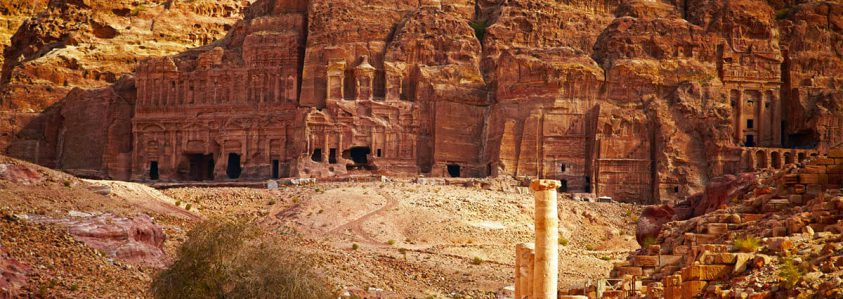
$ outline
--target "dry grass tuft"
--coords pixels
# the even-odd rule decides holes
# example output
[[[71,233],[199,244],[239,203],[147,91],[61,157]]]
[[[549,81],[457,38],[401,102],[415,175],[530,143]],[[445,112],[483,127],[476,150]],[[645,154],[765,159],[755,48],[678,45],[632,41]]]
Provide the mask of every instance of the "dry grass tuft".
[[[313,274],[313,265],[305,258],[290,251],[255,225],[248,222],[217,219],[207,221],[188,233],[188,239],[179,250],[177,259],[173,265],[156,277],[151,290],[156,298],[294,298],[313,299],[335,297],[329,289],[328,284]]]

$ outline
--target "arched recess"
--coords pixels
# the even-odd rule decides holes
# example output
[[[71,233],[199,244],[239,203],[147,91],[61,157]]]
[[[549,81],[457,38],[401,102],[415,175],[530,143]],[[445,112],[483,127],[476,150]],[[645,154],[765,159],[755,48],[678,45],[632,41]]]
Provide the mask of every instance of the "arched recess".
[[[775,169],[782,169],[782,158],[780,153],[776,151],[775,151],[771,153],[771,157],[772,167]]]
[[[755,155],[756,159],[755,164],[756,162],[756,169],[760,170],[761,169],[765,169],[769,167],[767,159],[767,155],[766,152],[762,151],[757,151]]]

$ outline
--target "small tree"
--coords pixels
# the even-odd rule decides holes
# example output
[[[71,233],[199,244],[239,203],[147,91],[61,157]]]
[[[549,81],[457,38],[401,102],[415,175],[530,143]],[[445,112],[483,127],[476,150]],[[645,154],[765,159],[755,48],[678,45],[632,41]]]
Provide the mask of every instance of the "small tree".
[[[188,233],[188,239],[179,250],[177,258],[172,266],[157,276],[153,282],[152,292],[156,298],[301,298],[306,299],[328,298],[332,297],[327,284],[321,279],[313,275],[311,264],[299,256],[295,256],[287,249],[255,225],[242,221],[214,219],[199,225]]]

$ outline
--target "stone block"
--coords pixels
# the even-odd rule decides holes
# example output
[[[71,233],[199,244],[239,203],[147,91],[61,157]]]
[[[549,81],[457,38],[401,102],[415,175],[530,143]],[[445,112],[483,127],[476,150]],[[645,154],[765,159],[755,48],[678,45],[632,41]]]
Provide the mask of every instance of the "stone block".
[[[707,252],[700,256],[700,259],[703,264],[710,265],[732,265],[736,263],[737,259],[737,255],[734,253],[709,253]]]
[[[741,214],[741,218],[743,222],[748,222],[757,221],[761,219],[766,215],[762,214]]]
[[[839,165],[829,166],[827,169],[827,173],[832,174],[843,174],[843,164],[837,164]]]
[[[721,235],[727,233],[729,230],[728,224],[724,223],[709,223],[707,224],[706,225],[706,231],[708,234]]]
[[[640,267],[636,267],[628,266],[626,267],[616,267],[615,270],[618,278],[626,275],[638,276],[642,276],[644,270]]]
[[[804,174],[800,174],[799,182],[802,184],[807,184],[805,185],[812,184],[819,184],[820,180],[819,176],[818,174],[806,173],[802,173]]]
[[[687,255],[690,250],[689,246],[687,245],[678,245],[673,248],[673,254],[676,255]]]
[[[647,254],[650,255],[657,255],[659,254],[661,250],[661,246],[659,245],[649,245],[647,249]]]
[[[646,255],[640,255],[633,257],[633,265],[640,267],[655,267],[659,266],[659,256]]]
[[[793,241],[788,238],[770,238],[767,243],[767,248],[771,251],[776,253],[783,254],[793,249],[794,245]]]
[[[702,291],[706,287],[707,283],[704,281],[686,281],[682,283],[682,298],[696,298]]]
[[[692,265],[682,269],[682,275],[683,281],[687,281],[698,280],[705,281],[720,280],[728,277],[734,269],[734,267],[730,265]]]
[[[823,186],[818,184],[810,184],[812,185],[807,185],[805,191],[806,194],[815,195],[823,193]]]
[[[685,256],[683,255],[660,255],[659,258],[659,265],[660,267],[664,267],[670,265],[676,265],[681,264]]]
[[[817,158],[814,162],[815,165],[835,165],[836,163],[835,159],[827,158]]]
[[[727,245],[719,244],[705,244],[702,246],[702,250],[712,252],[718,253],[723,252],[728,252],[729,248]]]
[[[694,242],[697,244],[708,244],[712,243],[719,237],[718,235],[708,234],[703,234],[685,233],[684,238],[685,236],[685,240]]]
[[[793,194],[788,197],[790,203],[795,205],[799,205],[803,204],[803,195]]]
[[[831,149],[833,150],[829,150],[828,157],[833,158],[839,158],[843,159],[843,149]]]
[[[787,199],[772,199],[769,201],[762,207],[762,211],[767,212],[773,212],[780,211],[789,207],[791,202]]]
[[[681,276],[677,275],[671,275],[673,276],[668,276],[663,279],[662,282],[664,286],[664,298],[671,299],[682,299],[682,281]]]
[[[801,174],[815,174],[826,173],[826,169],[827,170],[825,165],[807,165],[801,170]]]

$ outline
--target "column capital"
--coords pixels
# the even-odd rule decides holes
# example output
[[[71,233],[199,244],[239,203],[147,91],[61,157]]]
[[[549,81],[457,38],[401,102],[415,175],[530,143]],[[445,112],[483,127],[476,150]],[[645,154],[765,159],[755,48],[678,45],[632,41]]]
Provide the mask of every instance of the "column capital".
[[[561,186],[561,182],[557,180],[533,180],[530,185],[530,189],[536,192],[542,191],[553,190],[557,189]]]

